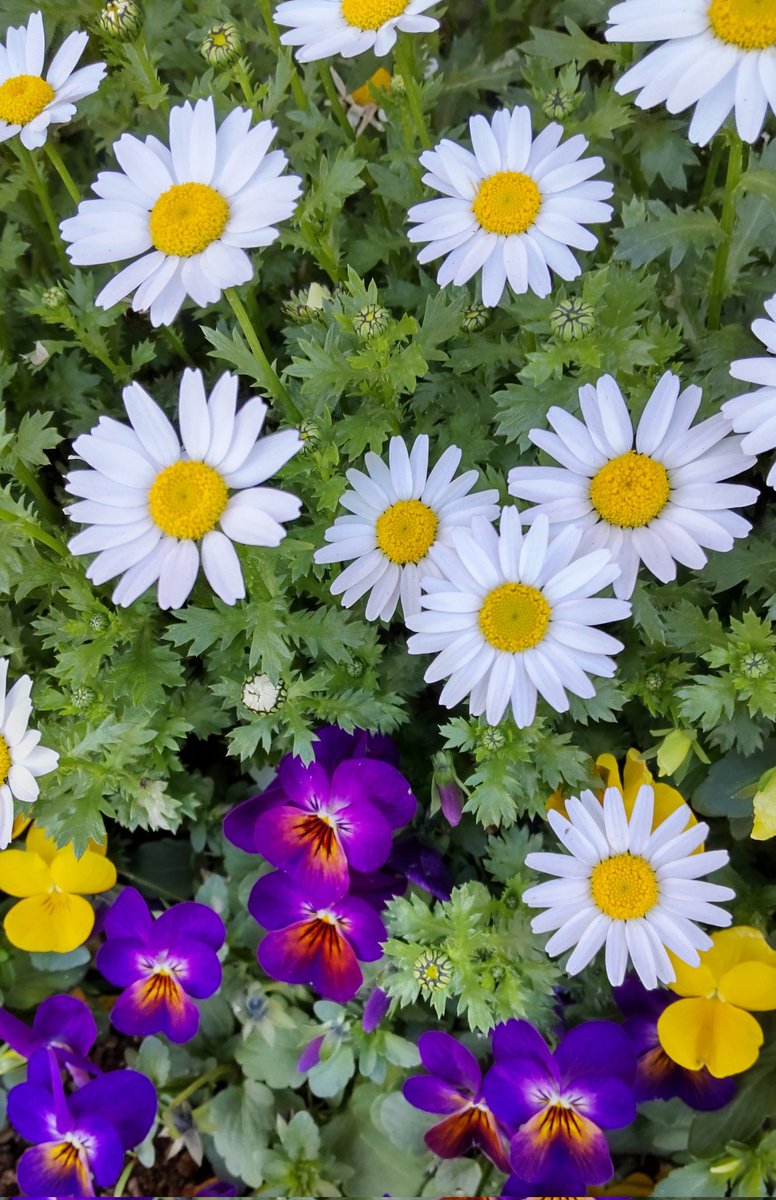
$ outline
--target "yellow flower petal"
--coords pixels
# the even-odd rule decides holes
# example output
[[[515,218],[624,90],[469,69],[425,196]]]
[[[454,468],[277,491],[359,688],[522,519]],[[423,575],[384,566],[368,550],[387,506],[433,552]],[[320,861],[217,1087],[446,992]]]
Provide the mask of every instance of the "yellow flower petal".
[[[754,794],[754,823],[751,835],[753,840],[768,840],[776,835],[776,770],[767,773],[765,785]]]
[[[88,939],[94,924],[94,913],[88,902],[79,896],[69,896],[59,892],[22,899],[8,911],[4,920],[5,933],[11,943],[21,949],[28,951],[66,953],[75,949]]]
[[[623,784],[617,759],[612,754],[603,753],[596,760],[596,768],[603,781],[605,788],[615,787],[623,791]],[[627,779],[632,754],[637,756],[635,751],[628,751],[625,770]]]
[[[660,1043],[670,1058],[687,1069],[697,1070],[706,1065],[713,1076],[720,1078],[741,1073],[753,1065],[757,1058],[764,1039],[759,1023],[748,1013],[721,1000],[703,999],[685,999],[669,1005],[660,1016],[657,1028]]]
[[[723,975],[718,984],[718,991],[720,998],[741,1008],[751,1011],[764,1011],[776,1009],[776,966],[771,966],[761,962],[752,961],[739,964]]]
[[[26,897],[48,892],[52,883],[51,871],[47,863],[40,855],[20,850],[7,850],[0,853],[0,889],[13,896]]]
[[[762,933],[755,928],[746,926],[735,926],[712,935],[713,947],[701,955],[702,963],[710,969],[717,983],[734,967],[746,962],[760,962],[776,968],[776,951],[771,949]]]
[[[21,835],[28,827],[31,823],[31,817],[16,816],[12,828],[12,839],[15,839]]]
[[[58,848],[56,842],[46,834],[45,830],[34,824],[27,836],[25,844],[27,850],[40,855],[47,863],[51,863],[56,855]]]
[[[57,886],[64,892],[84,894],[92,894],[105,891],[114,885],[117,877],[114,865],[106,858],[88,849],[79,860],[75,855],[71,844],[58,852],[51,868],[52,877]]]
[[[669,956],[675,971],[676,979],[670,986],[671,990],[684,997],[710,997],[716,989],[717,982],[714,975],[705,962],[705,954],[700,954],[701,962],[698,967],[692,967],[673,954],[669,952]]]

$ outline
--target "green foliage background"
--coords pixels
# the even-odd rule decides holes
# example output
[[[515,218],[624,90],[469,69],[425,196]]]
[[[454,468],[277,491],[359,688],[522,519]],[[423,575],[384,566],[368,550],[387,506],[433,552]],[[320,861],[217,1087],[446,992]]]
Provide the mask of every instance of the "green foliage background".
[[[762,493],[751,538],[666,587],[641,576],[616,677],[564,717],[544,709],[531,730],[500,729],[442,710],[422,680],[425,662],[406,654],[404,629],[365,623],[362,605],[346,613],[329,594],[330,571],[311,564],[345,484],[344,471],[395,434],[429,433],[437,454],[453,442],[503,498],[508,467],[537,460],[526,435],[554,403],[576,412],[578,386],[611,371],[639,409],[666,368],[704,387],[703,417],[736,392],[728,363],[758,351],[748,328],[775,287],[776,148],[754,146],[737,190],[732,236],[720,225],[727,143],[702,151],[688,144],[686,119],[641,112],[612,90],[632,51],[602,42],[606,0],[467,0],[449,6],[440,35],[412,41],[431,138],[464,138],[470,114],[527,102],[541,128],[544,107],[558,87],[572,98],[565,131],[586,134],[615,186],[615,216],[577,284],[557,287],[548,299],[506,297],[480,333],[465,332],[462,311],[477,299],[475,288],[440,291],[406,240],[406,210],[424,196],[406,87],[384,96],[386,128],[354,138],[335,117],[316,66],[300,71],[302,106],[292,90],[293,66],[259,4],[147,0],[142,37],[121,45],[99,35],[92,0],[43,0],[48,30],[90,29],[90,56],[107,58],[110,76],[56,141],[84,196],[98,170],[113,167],[110,145],[123,131],[164,138],[169,105],[213,94],[220,114],[241,103],[278,124],[278,143],[304,182],[303,201],[274,247],[256,254],[256,280],[241,292],[252,316],[259,317],[307,435],[306,449],[283,471],[283,485],[304,498],[304,513],[277,551],[240,548],[249,598],[230,610],[200,582],[183,611],[162,614],[152,592],[124,612],[84,579],[85,562],[69,557],[62,485],[73,440],[103,413],[122,417],[121,387],[135,377],[174,413],[179,374],[188,361],[202,367],[210,385],[225,368],[241,373],[245,395],[265,379],[225,302],[201,312],[188,305],[171,338],[122,305],[105,314],[92,303],[111,269],[72,270],[46,226],[39,193],[48,162],[0,145],[0,523],[0,652],[33,677],[36,722],[62,759],[45,782],[34,815],[59,841],[83,846],[106,831],[122,880],[168,900],[196,895],[222,913],[230,930],[224,989],[204,1006],[203,1033],[185,1049],[148,1038],[132,1055],[160,1087],[163,1130],[255,1189],[286,1195],[496,1193],[500,1178],[479,1159],[439,1164],[422,1146],[423,1119],[399,1094],[420,1030],[433,1026],[469,1031],[474,1049],[497,1020],[525,1014],[549,1031],[558,967],[547,960],[517,897],[528,881],[524,853],[542,842],[540,815],[551,790],[589,785],[597,753],[649,750],[713,827],[712,842],[731,848],[736,921],[767,928],[776,898],[769,848],[749,841],[757,779],[776,765],[776,634],[776,531],[763,463],[752,475]],[[393,996],[392,1016],[372,1035],[361,1031],[359,1001],[344,1008],[262,979],[254,958],[257,932],[244,907],[258,864],[223,844],[220,819],[286,751],[310,754],[312,731],[324,721],[394,733],[420,803],[420,822],[453,871],[458,886],[447,905],[418,892],[391,904],[387,958],[370,972]],[[637,1125],[614,1138],[619,1170],[672,1168],[658,1195],[760,1195],[776,1171],[776,1060],[772,1047],[743,1081],[730,1111],[703,1116],[675,1102],[646,1105]],[[0,977],[5,1004],[24,1008],[79,982],[95,1000],[100,984],[85,949],[70,956],[26,955],[3,943]],[[227,16],[238,24],[246,51],[236,67],[208,68],[197,49],[209,25]],[[429,813],[435,768],[456,771],[468,796],[465,819],[455,832]],[[550,312],[567,295],[592,304],[597,326],[580,342],[562,342],[550,332]],[[563,984],[573,1018],[614,1014],[603,972]],[[259,671],[285,686],[287,695],[275,713],[256,717],[240,701],[244,680]],[[454,971],[447,989],[422,994],[411,967],[429,947],[448,954]],[[722,328],[709,329],[709,299],[720,245],[727,247]],[[368,302],[390,310],[389,327],[369,341],[359,336],[353,320]],[[350,89],[362,84],[377,64],[368,56],[335,65]],[[322,1062],[303,1077],[295,1066],[302,1046],[325,1033]],[[316,312],[292,298],[316,281],[332,294]],[[74,208],[54,173],[47,179],[57,220]],[[30,4],[4,0],[4,24],[26,21]],[[294,422],[281,403],[270,420],[275,428]],[[19,1078],[11,1060],[3,1082]]]

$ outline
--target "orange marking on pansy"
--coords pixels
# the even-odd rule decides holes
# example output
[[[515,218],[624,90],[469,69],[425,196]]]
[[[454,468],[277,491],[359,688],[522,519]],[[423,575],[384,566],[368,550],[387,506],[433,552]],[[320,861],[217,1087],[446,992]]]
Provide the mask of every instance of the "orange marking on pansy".
[[[168,1008],[181,1009],[184,1005],[182,990],[173,975],[168,971],[157,971],[145,981],[139,1000],[140,1005],[155,1008],[165,1004]]]
[[[329,818],[319,813],[301,815],[294,823],[294,831],[301,840],[311,843],[313,852],[316,857],[322,857],[328,860],[339,853],[339,843],[336,828]]]

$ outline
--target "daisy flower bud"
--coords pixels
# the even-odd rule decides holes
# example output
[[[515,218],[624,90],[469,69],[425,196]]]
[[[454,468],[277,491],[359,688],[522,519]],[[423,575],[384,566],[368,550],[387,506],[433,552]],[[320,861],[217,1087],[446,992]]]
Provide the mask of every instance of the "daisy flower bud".
[[[382,306],[372,304],[363,307],[353,319],[353,327],[356,334],[364,340],[370,340],[386,330],[390,320],[390,312]]]
[[[268,714],[278,709],[284,700],[286,693],[285,685],[275,683],[264,673],[252,676],[245,681],[242,691],[242,703],[249,711],[259,714]]]
[[[440,951],[427,950],[420,955],[413,966],[413,973],[414,977],[424,991],[432,992],[441,990],[448,986],[452,977],[452,964],[447,955]]]
[[[464,332],[471,333],[478,332],[485,328],[488,322],[489,317],[489,313],[487,308],[480,304],[474,304],[464,309],[461,316],[461,327]]]
[[[63,288],[57,284],[44,291],[41,297],[41,303],[46,309],[55,310],[64,306],[67,302],[67,295]]]
[[[110,0],[102,9],[98,17],[98,23],[101,30],[109,36],[121,41],[130,40],[137,36],[142,25],[142,13],[135,0]]]
[[[543,114],[551,120],[561,120],[571,114],[576,106],[576,98],[573,94],[562,88],[554,88],[547,96],[543,105]]]
[[[570,299],[562,301],[551,313],[549,321],[551,332],[557,336],[561,341],[568,342],[582,340],[595,328],[596,320],[593,307],[586,301]]]
[[[227,66],[236,60],[242,52],[242,43],[237,28],[232,22],[224,21],[210,27],[200,47],[200,53],[208,64],[215,67]]]

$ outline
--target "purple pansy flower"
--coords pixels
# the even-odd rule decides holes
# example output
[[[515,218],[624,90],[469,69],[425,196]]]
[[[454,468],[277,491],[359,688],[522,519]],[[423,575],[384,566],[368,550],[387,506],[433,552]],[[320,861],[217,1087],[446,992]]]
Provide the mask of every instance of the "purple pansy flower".
[[[0,1007],[0,1038],[9,1044],[14,1051],[29,1060],[37,1049],[51,1049],[58,1062],[69,1069],[74,1078],[83,1083],[90,1075],[99,1074],[101,1070],[87,1058],[97,1036],[97,1026],[87,1004],[71,995],[55,995],[44,999],[35,1012],[31,1027]]]
[[[620,1027],[607,1021],[588,1022],[567,1033],[553,1054],[535,1028],[526,1021],[511,1020],[493,1030],[494,1063],[485,1080],[485,1095],[494,1114],[514,1132],[509,1145],[513,1170],[522,1180],[564,1179],[572,1194],[582,1194],[586,1184],[597,1185],[612,1177],[613,1166],[603,1129],[624,1127],[636,1118],[636,1107],[633,1092],[635,1060],[631,1045]]]
[[[319,733],[315,761],[306,766],[298,757],[287,755],[279,765],[277,777],[262,794],[244,802],[224,818],[224,836],[244,850],[262,854],[269,862],[296,878],[324,883],[344,893],[349,886],[349,866],[366,873],[382,867],[391,852],[393,830],[407,823],[415,812],[416,802],[407,781],[394,766],[375,756],[391,752],[392,746],[385,739],[364,734],[350,735],[332,727]]]
[[[247,902],[250,913],[268,932],[259,945],[258,960],[263,969],[273,978],[289,983],[310,985],[326,998],[343,1003],[355,995],[364,979],[358,961],[375,961],[382,956],[381,943],[387,937],[384,925],[374,909],[361,899],[337,894],[337,889],[312,881],[306,886],[277,871],[258,879]]]
[[[21,1155],[16,1169],[20,1189],[29,1196],[94,1196],[95,1184],[103,1188],[113,1187],[121,1173],[125,1152],[143,1141],[152,1126],[157,1108],[156,1092],[149,1079],[134,1070],[107,1071],[69,1096],[65,1095],[55,1055],[48,1050],[37,1050],[29,1061],[27,1081],[13,1088],[8,1095],[8,1120],[22,1137],[35,1144]]]
[[[206,905],[188,901],[176,904],[154,919],[144,899],[136,889],[129,887],[123,890],[106,915],[104,922],[105,942],[96,955],[96,966],[111,983],[124,989],[111,1011],[111,1022],[120,1032],[140,1036],[163,1032],[174,1042],[186,1042],[196,1035],[199,1024],[199,1010],[193,999],[207,998],[218,989],[221,981],[221,966],[216,953],[225,940],[225,928],[219,916]]]
[[[365,1005],[362,1017],[362,1027],[364,1032],[371,1033],[378,1028],[390,1005],[390,998],[383,989],[378,986],[374,989]]]
[[[636,1057],[635,1095],[637,1102],[657,1099],[664,1100],[679,1097],[690,1107],[703,1111],[717,1110],[729,1102],[737,1090],[734,1077],[716,1078],[706,1068],[691,1070],[682,1067],[666,1054],[660,1043],[657,1031],[658,1020],[663,1011],[679,998],[671,992],[650,991],[644,988],[636,976],[629,976],[622,985],[614,989],[616,1002],[626,1018],[623,1027],[632,1044]]]
[[[483,1094],[481,1069],[474,1055],[451,1036],[440,1030],[421,1034],[418,1043],[421,1060],[429,1074],[412,1076],[403,1084],[403,1093],[409,1103],[422,1111],[445,1114],[445,1118],[425,1133],[425,1142],[433,1152],[443,1158],[456,1158],[474,1147],[480,1148],[502,1171],[510,1171],[504,1133]]]

